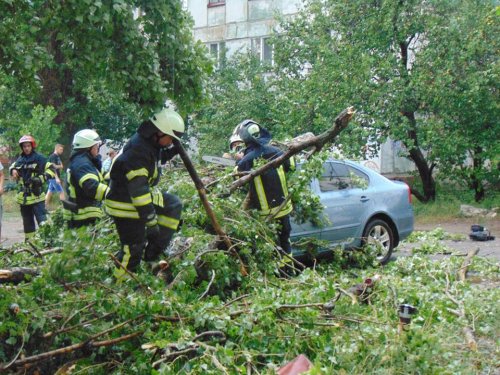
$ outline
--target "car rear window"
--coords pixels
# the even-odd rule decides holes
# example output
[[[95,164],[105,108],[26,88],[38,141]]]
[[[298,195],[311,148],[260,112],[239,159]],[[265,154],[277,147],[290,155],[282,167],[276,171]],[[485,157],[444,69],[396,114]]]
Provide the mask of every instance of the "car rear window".
[[[369,180],[368,176],[362,172],[354,168],[343,163],[328,162],[324,164],[323,173],[319,181],[320,191],[323,192],[338,191],[353,188],[365,188],[368,186]]]

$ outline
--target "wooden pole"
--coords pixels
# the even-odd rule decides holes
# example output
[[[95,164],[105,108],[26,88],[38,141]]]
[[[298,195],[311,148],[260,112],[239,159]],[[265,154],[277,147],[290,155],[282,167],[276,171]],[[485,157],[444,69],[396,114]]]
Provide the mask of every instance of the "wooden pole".
[[[241,274],[245,276],[249,275],[241,258],[235,249],[230,239],[219,224],[210,204],[207,198],[206,189],[197,172],[190,158],[179,140],[174,139],[174,144],[177,149],[182,160],[194,183],[206,212],[215,231],[225,244],[227,248],[239,261]]]

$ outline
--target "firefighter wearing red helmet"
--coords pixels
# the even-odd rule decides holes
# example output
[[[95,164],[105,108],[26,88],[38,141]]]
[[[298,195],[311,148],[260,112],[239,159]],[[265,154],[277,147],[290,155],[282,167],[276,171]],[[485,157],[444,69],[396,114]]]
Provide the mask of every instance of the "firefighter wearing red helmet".
[[[20,206],[25,236],[26,240],[33,236],[36,230],[35,218],[38,225],[46,221],[45,196],[43,185],[49,178],[55,178],[55,169],[50,162],[47,161],[46,157],[36,152],[36,143],[34,138],[30,135],[23,135],[18,142],[22,151],[19,157],[9,168],[10,174],[14,180],[18,182],[19,190],[16,199]]]

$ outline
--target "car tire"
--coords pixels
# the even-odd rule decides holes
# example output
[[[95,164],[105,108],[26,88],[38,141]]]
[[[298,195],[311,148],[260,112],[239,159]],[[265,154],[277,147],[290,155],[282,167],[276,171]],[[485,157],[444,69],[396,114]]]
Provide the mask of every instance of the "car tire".
[[[378,262],[383,265],[389,261],[391,257],[395,242],[393,232],[391,228],[384,220],[378,219],[374,219],[367,224],[363,232],[363,239],[362,244],[365,245],[374,244],[377,251],[375,255]]]

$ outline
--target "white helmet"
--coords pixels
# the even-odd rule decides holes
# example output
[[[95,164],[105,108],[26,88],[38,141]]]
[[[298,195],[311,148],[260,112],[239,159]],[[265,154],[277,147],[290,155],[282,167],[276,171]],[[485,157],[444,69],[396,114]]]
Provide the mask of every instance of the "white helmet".
[[[238,132],[234,133],[234,131],[230,138],[230,143],[229,148],[232,149],[233,149],[234,145],[239,142],[243,143],[243,141],[239,135]]]
[[[173,110],[168,108],[164,108],[159,112],[153,115],[150,120],[154,124],[157,129],[163,133],[168,135],[178,140],[181,138],[185,130],[184,122],[182,118],[178,113]]]
[[[85,129],[77,132],[74,136],[72,144],[73,149],[84,149],[92,147],[96,144],[100,144],[102,143],[98,133],[93,130],[89,129]]]

